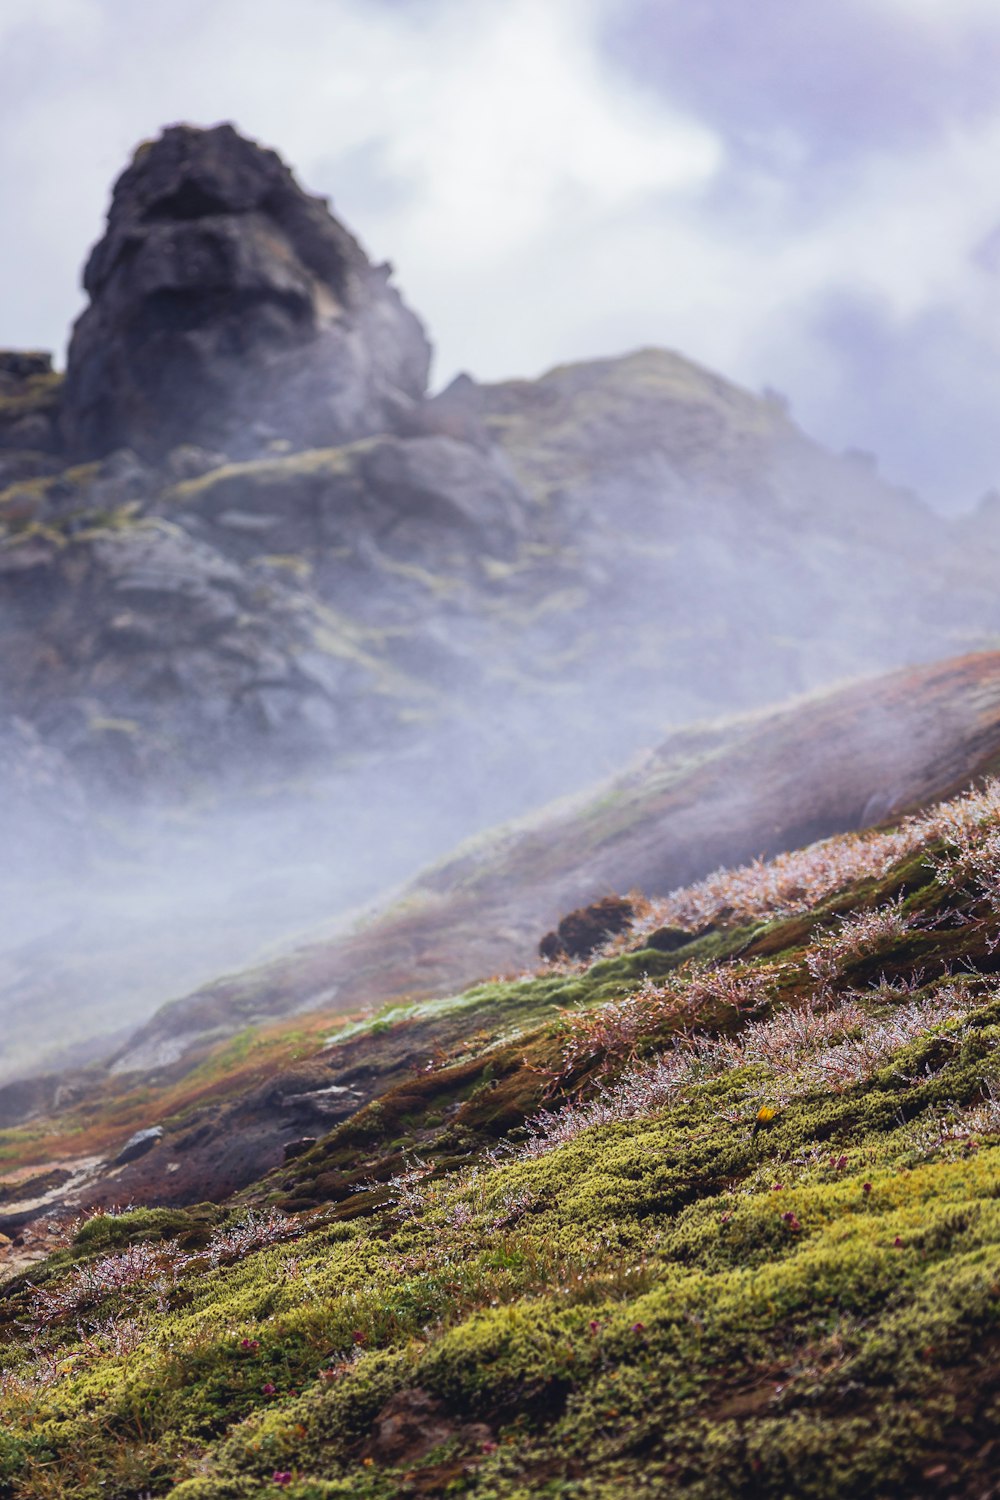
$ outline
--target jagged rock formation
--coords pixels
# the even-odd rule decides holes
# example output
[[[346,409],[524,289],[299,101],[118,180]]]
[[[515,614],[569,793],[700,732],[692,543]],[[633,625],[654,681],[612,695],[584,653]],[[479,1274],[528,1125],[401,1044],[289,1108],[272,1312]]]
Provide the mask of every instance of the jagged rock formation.
[[[751,395],[665,350],[559,368],[540,379],[482,387],[466,375],[424,400],[428,348],[418,322],[322,202],[303,193],[279,158],[221,126],[206,131],[183,126],[142,147],[116,186],[107,231],[86,268],[92,302],[75,329],[65,382],[36,354],[0,356],[0,620],[9,646],[0,662],[0,694],[100,790],[183,793],[190,783],[248,776],[266,780],[388,755],[450,756],[467,799],[479,802],[483,773],[494,788],[521,787],[522,807],[587,780],[688,717],[756,705],[854,673],[990,644],[1000,625],[994,582],[1000,544],[995,528],[948,525],[858,460],[831,456],[796,429],[780,400]],[[516,810],[501,799],[482,821]]]
[[[83,281],[91,302],[74,329],[61,408],[62,435],[70,453],[89,458],[127,445],[158,457],[180,443],[207,443],[234,452],[260,450],[268,440],[289,440],[297,446],[337,443],[391,427],[425,391],[430,349],[419,323],[389,283],[389,267],[372,265],[353,236],[330,215],[326,201],[306,195],[276,154],[240,137],[229,124],[206,130],[177,125],[141,147],[116,185],[105,236],[90,255]]]
[[[9,647],[0,666],[6,700],[101,786],[137,790],[245,774],[272,777],[378,752],[439,754],[443,735],[462,739],[461,764],[488,763],[499,786],[516,766],[527,804],[595,774],[661,733],[665,721],[762,703],[858,671],[989,642],[1000,621],[994,585],[996,546],[985,533],[979,545],[872,472],[818,449],[776,408],[661,350],[554,371],[539,381],[480,388],[468,379],[414,410],[409,433],[237,462],[197,443],[179,446],[159,465],[123,449],[98,462],[15,480],[0,493],[0,610]]]

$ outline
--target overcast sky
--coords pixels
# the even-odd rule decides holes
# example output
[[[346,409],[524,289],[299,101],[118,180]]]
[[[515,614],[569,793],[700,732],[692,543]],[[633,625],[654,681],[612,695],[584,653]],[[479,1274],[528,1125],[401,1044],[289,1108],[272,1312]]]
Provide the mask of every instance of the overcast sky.
[[[155,7],[132,0],[2,0],[0,7],[0,185],[5,203],[0,344],[64,349],[68,325],[80,308],[79,269],[101,227],[111,184],[139,140],[180,119],[208,125],[226,119],[281,153],[311,190],[325,193],[375,258],[392,260],[402,292],[426,322],[436,347],[435,382],[465,368],[480,378],[539,373],[551,364],[660,343],[751,387],[783,390],[799,422],[829,444],[876,450],[883,470],[946,508],[967,507],[1000,476],[1000,0],[281,0],[175,0]]]

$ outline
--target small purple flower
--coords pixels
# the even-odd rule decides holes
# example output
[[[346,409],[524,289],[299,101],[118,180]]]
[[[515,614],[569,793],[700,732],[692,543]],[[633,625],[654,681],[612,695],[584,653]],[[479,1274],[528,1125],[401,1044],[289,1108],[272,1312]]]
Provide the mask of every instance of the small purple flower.
[[[269,1396],[276,1393],[276,1386],[270,1382],[266,1382],[261,1388],[262,1394]]]
[[[272,1482],[280,1486],[284,1486],[290,1484],[292,1479],[292,1474],[288,1471],[275,1471],[272,1476]]]

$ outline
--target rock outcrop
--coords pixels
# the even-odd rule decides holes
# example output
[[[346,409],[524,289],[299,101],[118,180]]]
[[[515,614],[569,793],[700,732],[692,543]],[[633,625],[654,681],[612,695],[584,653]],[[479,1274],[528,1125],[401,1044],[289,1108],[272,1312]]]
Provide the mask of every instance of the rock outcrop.
[[[126,445],[157,457],[179,444],[204,443],[236,454],[258,451],[270,440],[285,439],[297,446],[337,443],[392,427],[425,392],[430,349],[420,324],[390,284],[390,268],[371,264],[356,240],[329,212],[325,200],[306,195],[277,155],[243,138],[228,124],[205,130],[176,125],[140,148],[115,188],[105,236],[90,254],[83,281],[91,302],[73,329],[61,414],[63,440],[72,454],[89,458]]]
[[[59,446],[57,416],[62,377],[52,370],[51,354],[38,351],[0,350],[0,490],[13,481],[58,467],[58,463],[51,456]]]
[[[415,317],[322,200],[305,195],[281,160],[224,125],[205,130],[178,125],[139,149],[115,188],[107,229],[85,270],[91,301],[74,330],[65,380],[40,353],[0,353],[0,621],[8,647],[0,658],[0,700],[70,758],[87,784],[159,791],[249,768],[263,780],[417,750],[431,763],[452,756],[458,735],[469,805],[490,799],[483,822],[518,810],[485,790],[519,784],[524,807],[597,775],[684,718],[751,707],[855,673],[990,644],[1000,627],[994,577],[1000,544],[984,522],[981,547],[867,467],[827,453],[798,430],[779,401],[747,392],[662,349],[558,368],[538,379],[482,386],[465,374],[427,400],[428,343]]]

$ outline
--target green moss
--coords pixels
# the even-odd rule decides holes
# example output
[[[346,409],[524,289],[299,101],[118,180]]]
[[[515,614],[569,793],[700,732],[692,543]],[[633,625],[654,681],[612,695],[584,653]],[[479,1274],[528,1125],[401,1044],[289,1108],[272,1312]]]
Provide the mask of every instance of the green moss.
[[[294,1496],[565,1496],[678,1495],[690,1500],[926,1494],[943,1474],[947,1493],[978,1494],[991,1484],[988,1446],[1000,1415],[1000,1115],[989,1110],[990,1080],[1000,1075],[1000,1002],[993,985],[996,920],[967,893],[947,893],[912,859],[798,917],[712,934],[681,954],[627,953],[579,973],[481,985],[463,994],[389,1009],[365,1026],[343,1027],[334,1043],[384,1068],[381,1096],[246,1196],[297,1205],[293,1220],[234,1253],[210,1238],[239,1224],[211,1207],[148,1210],[88,1220],[65,1251],[0,1298],[5,1383],[0,1391],[0,1485],[21,1498],[63,1495]],[[703,1068],[678,1089],[609,1124],[583,1126],[535,1156],[519,1148],[527,1115],[585,1103],[693,1023],[707,1035],[739,1037],[745,1026],[803,1003],[812,986],[805,958],[839,916],[898,895],[930,925],[889,945],[877,960],[909,978],[907,991],[863,990],[856,1003],[873,1025],[890,1024],[900,1007],[962,991],[949,1016],[893,1043],[850,1081],[777,1070],[752,1055]],[[566,1065],[566,1041],[652,971],[701,1001],[697,1016],[653,1009],[622,1051],[608,1043]],[[37,1297],[66,1296],[84,1267],[139,1246],[158,1257],[155,1274],[58,1315],[39,1317]],[[418,1451],[386,1435],[384,1412],[432,1402],[436,1446]],[[747,1014],[704,979],[767,975],[766,1003]],[[251,1032],[231,1043],[222,1072],[248,1067],[256,1044]],[[452,1049],[428,1068],[430,1045]]]
[[[22,382],[21,388],[15,393],[0,395],[0,423],[35,414],[50,414],[56,410],[61,386],[64,378],[61,373],[51,371],[30,376]]]
[[[75,1249],[91,1253],[106,1253],[134,1244],[176,1239],[187,1248],[201,1247],[221,1217],[220,1209],[211,1203],[180,1209],[158,1208],[141,1208],[118,1214],[98,1213],[84,1221],[74,1235],[72,1244]]]
[[[256,488],[284,487],[297,480],[312,480],[323,481],[352,474],[358,458],[372,446],[370,440],[342,447],[301,451],[285,456],[225,464],[202,475],[174,486],[167,498],[180,505],[203,503],[228,492],[235,486],[242,492]]]

